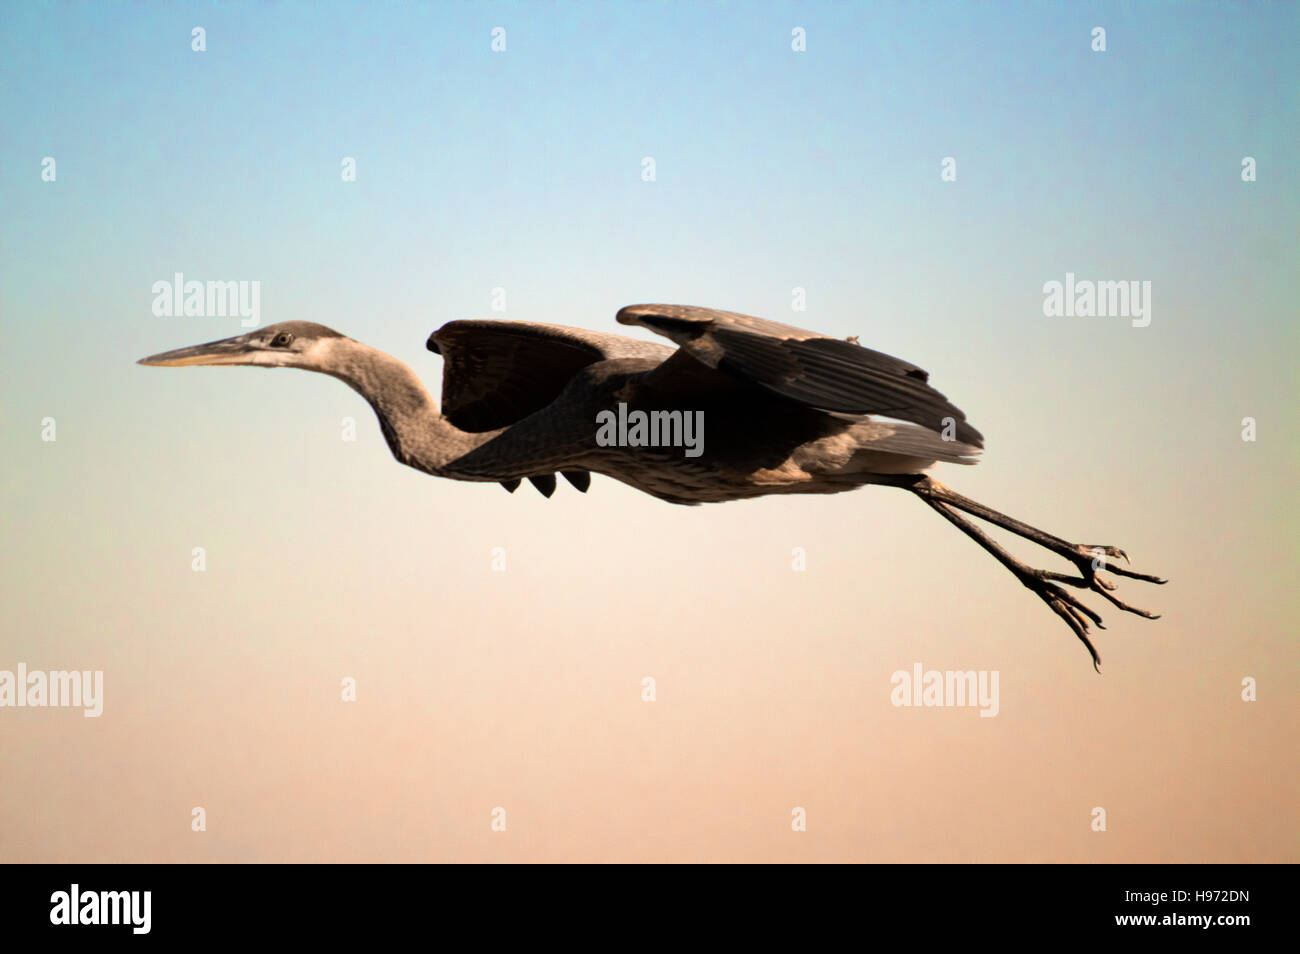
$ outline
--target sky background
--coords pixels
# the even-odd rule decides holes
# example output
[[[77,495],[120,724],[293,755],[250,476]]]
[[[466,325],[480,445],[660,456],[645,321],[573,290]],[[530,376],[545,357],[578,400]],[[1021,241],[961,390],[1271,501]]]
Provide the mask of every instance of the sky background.
[[[1298,5],[1286,4],[585,3],[302,4],[9,3],[0,10],[0,669],[103,669],[104,716],[57,709],[0,709],[0,861],[1299,861],[1297,511]],[[987,437],[981,465],[938,472],[956,490],[1076,542],[1118,544],[1169,585],[1123,584],[1120,595],[1165,616],[1153,623],[1099,605],[1102,676],[1057,616],[921,502],[887,488],[678,508],[596,475],[586,497],[562,483],[554,496],[432,479],[394,463],[365,402],[334,379],[295,371],[140,368],[140,356],[242,332],[238,318],[155,318],[152,285],[178,272],[199,280],[260,280],[262,322],[312,319],[398,356],[438,389],[442,361],[423,349],[428,332],[457,317],[503,317],[612,331],[619,306],[653,300],[723,307],[845,336],[919,364]],[[1000,713],[892,707],[890,674],[923,667],[1000,672]],[[1044,317],[1042,287],[1066,276],[1152,282],[1152,321]],[[357,182],[341,182],[342,157],[356,157]],[[1258,702],[1241,701],[1242,678],[1258,680]],[[357,702],[340,701],[342,678],[357,679]],[[190,831],[192,807],[206,809],[207,831]],[[1256,159],[1258,181],[1242,182],[1242,157]],[[206,548],[207,572],[190,570],[194,546]],[[956,158],[957,181],[940,180],[942,158]],[[807,832],[791,831],[793,807],[807,810]],[[1092,27],[1106,28],[1107,51],[1091,50]],[[641,701],[643,676],[656,679],[657,701]]]

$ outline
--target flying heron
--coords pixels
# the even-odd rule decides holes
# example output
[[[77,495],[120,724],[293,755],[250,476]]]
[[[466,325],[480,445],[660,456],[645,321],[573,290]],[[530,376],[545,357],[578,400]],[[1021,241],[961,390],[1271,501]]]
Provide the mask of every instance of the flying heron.
[[[982,436],[915,365],[847,341],[752,316],[692,306],[633,305],[617,312],[619,323],[644,327],[672,341],[677,347],[576,328],[506,320],[461,320],[448,323],[428,337],[427,348],[444,358],[441,412],[417,375],[404,362],[317,323],[298,321],[275,324],[247,334],[150,356],[138,363],[155,366],[234,365],[300,368],[339,377],[370,403],[396,460],[426,473],[458,480],[501,483],[512,493],[525,477],[547,498],[555,491],[557,471],[584,493],[595,471],[668,502],[691,505],[784,493],[836,493],[871,484],[908,490],[980,545],[1064,620],[1100,667],[1088,623],[1102,627],[1101,617],[1061,585],[1093,591],[1121,610],[1155,620],[1156,615],[1121,602],[1103,571],[1155,584],[1166,581],[1116,564],[1128,556],[1118,547],[1073,544],[958,494],[926,474],[936,463],[973,464],[983,445]],[[708,428],[704,452],[690,457],[679,446],[599,440],[597,421],[617,408],[659,415],[701,415]],[[1073,564],[1076,575],[1037,569],[1014,558],[963,513],[1032,541]]]

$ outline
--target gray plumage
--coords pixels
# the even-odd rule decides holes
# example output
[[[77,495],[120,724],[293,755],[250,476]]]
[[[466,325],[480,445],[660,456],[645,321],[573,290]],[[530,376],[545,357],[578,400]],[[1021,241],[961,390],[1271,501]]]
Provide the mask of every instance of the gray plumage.
[[[342,379],[370,403],[396,459],[429,474],[467,481],[498,482],[511,492],[526,478],[547,498],[556,491],[556,472],[584,493],[595,471],[663,500],[684,505],[727,501],[778,493],[837,493],[868,484],[902,487],[922,498],[997,558],[1066,621],[1098,662],[1087,628],[1101,619],[1057,583],[1090,589],[1124,610],[1151,616],[1117,600],[1093,565],[1096,554],[1123,557],[1117,547],[1087,548],[1066,542],[953,493],[924,473],[937,463],[974,464],[984,438],[916,365],[847,341],[759,318],[693,306],[639,305],[622,308],[616,320],[663,335],[678,347],[576,328],[501,320],[454,320],[431,334],[426,346],[444,359],[441,411],[413,371],[397,359],[313,322],[286,322],[232,338],[152,356],[139,363],[153,365],[246,365],[310,369]],[[956,511],[970,513],[1045,546],[1075,564],[1078,577],[1035,570],[1014,559]],[[675,442],[602,439],[614,414],[672,425]],[[699,420],[703,426],[698,454],[682,447],[683,426]],[[1163,581],[1110,565],[1113,573],[1153,582]]]

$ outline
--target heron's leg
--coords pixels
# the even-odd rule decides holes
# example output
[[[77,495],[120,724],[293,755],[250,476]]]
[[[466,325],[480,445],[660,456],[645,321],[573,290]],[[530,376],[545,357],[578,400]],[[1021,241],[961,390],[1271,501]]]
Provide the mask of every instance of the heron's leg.
[[[1017,560],[985,533],[946,504],[925,494],[918,494],[925,502],[993,556],[1028,588],[1035,593],[1064,620],[1089,652],[1095,668],[1100,672],[1100,657],[1089,637],[1089,620],[1104,629],[1101,617],[1053,581],[1069,582],[1078,585],[1087,585],[1085,580],[1033,568]]]
[[[914,475],[875,475],[873,482],[905,489],[914,493],[994,556],[1063,618],[1088,649],[1097,666],[1097,655],[1088,638],[1087,618],[1101,626],[1101,619],[1053,583],[1062,583],[1096,592],[1119,609],[1155,620],[1157,615],[1127,604],[1112,594],[1116,585],[1098,572],[1103,569],[1131,578],[1159,584],[1166,580],[1104,563],[1098,556],[1127,557],[1118,547],[1075,545],[955,493],[927,476]],[[1038,544],[1068,560],[1078,571],[1078,576],[1031,568],[1016,560],[986,534],[969,521],[958,514],[958,510],[980,518]]]
[[[1107,562],[1104,557],[1118,558],[1128,562],[1128,556],[1122,549],[1113,546],[1074,544],[1001,513],[955,492],[929,477],[922,477],[907,488],[928,501],[937,500],[973,516],[978,517],[1040,545],[1072,562],[1089,582],[1097,580],[1100,586],[1094,587],[1119,608],[1155,619],[1150,613],[1127,606],[1107,593],[1115,585],[1095,576],[1098,570],[1107,570],[1117,575],[1162,585],[1166,580],[1157,576],[1141,573]]]

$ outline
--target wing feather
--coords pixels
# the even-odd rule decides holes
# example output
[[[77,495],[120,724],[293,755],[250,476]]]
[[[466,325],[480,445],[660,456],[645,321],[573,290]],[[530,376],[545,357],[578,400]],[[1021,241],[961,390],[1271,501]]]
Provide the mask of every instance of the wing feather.
[[[466,431],[485,431],[507,426],[550,404],[579,370],[595,362],[617,358],[644,357],[667,359],[674,350],[658,343],[563,326],[501,320],[476,320],[451,321],[433,333],[427,341],[428,349],[444,357],[442,412],[453,424]]]
[[[977,448],[983,447],[983,435],[966,421],[965,414],[928,383],[928,373],[911,363],[849,342],[760,318],[692,306],[654,304],[629,306],[618,312],[617,320],[623,324],[640,325],[667,337],[702,365],[755,384],[792,401],[840,415],[890,417],[920,425],[943,434],[951,423],[955,440]],[[668,373],[681,367],[679,359],[658,369]]]

